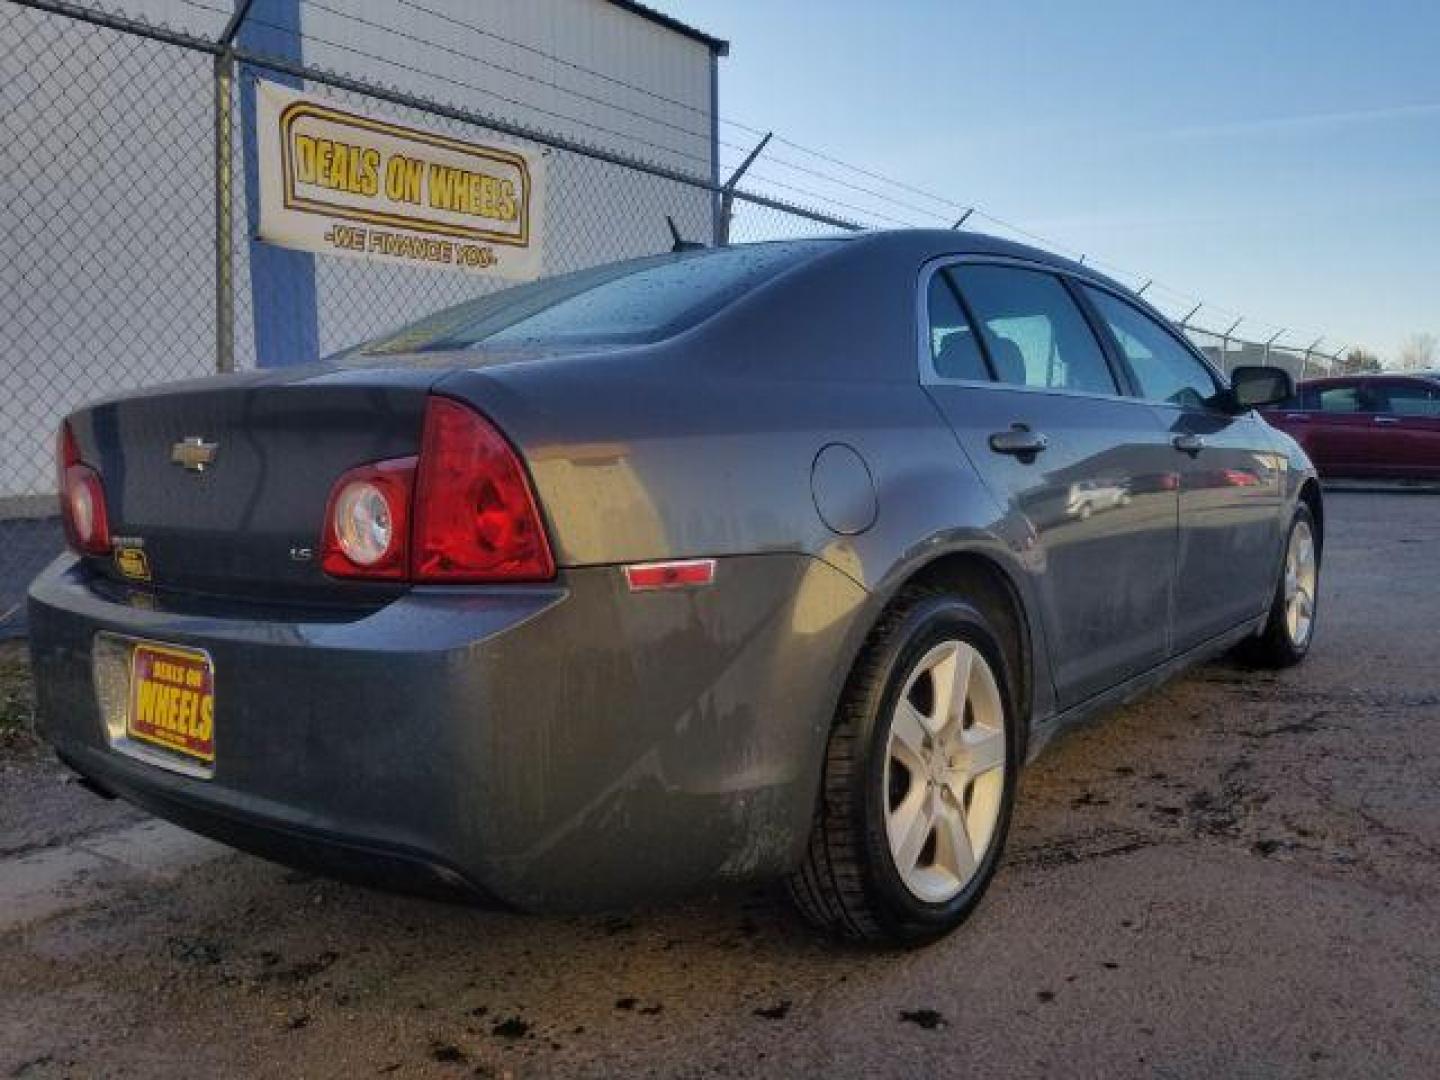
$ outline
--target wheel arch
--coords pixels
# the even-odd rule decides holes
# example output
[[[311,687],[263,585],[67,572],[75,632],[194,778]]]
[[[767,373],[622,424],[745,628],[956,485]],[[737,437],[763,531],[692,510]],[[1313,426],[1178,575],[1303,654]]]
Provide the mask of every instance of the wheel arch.
[[[1018,735],[1020,742],[1020,761],[1025,760],[1033,718],[1034,692],[1036,676],[1034,629],[1017,583],[1002,562],[983,552],[963,548],[942,553],[913,568],[891,588],[870,622],[866,637],[903,596],[917,589],[934,588],[970,599],[982,606],[988,615],[995,617],[1014,685],[1016,714],[1023,721]]]
[[[1324,544],[1325,524],[1323,499],[1319,482],[1314,476],[1305,480],[1298,493],[1298,501],[1308,508],[1314,521],[1317,547],[1323,552]]]

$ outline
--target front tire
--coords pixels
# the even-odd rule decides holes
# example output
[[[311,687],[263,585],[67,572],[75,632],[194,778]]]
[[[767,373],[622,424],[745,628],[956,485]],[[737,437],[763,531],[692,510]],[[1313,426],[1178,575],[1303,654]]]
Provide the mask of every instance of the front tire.
[[[1318,604],[1320,549],[1311,510],[1302,503],[1297,509],[1287,536],[1285,554],[1267,622],[1261,634],[1242,646],[1241,658],[1257,667],[1280,669],[1296,665],[1306,657],[1313,641]]]
[[[805,859],[788,884],[797,907],[813,924],[838,937],[913,946],[934,940],[958,926],[975,908],[994,874],[1009,826],[1018,767],[1013,685],[993,622],[981,608],[949,594],[916,590],[901,597],[873,631],[847,683],[828,746],[820,803]]]

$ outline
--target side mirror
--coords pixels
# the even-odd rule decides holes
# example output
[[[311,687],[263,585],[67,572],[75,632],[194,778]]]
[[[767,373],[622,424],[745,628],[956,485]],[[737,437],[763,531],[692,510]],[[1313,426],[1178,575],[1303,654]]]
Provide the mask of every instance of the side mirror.
[[[1293,377],[1283,369],[1271,366],[1237,366],[1232,373],[1229,399],[1234,411],[1241,412],[1283,402],[1295,394]]]

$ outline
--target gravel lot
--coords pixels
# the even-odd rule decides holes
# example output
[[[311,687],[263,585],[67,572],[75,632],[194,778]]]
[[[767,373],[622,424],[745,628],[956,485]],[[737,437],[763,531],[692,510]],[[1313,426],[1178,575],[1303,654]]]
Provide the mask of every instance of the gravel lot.
[[[76,787],[26,736],[27,690],[15,649],[0,644],[0,895],[0,1042],[0,1075],[32,1077],[195,1075],[315,1076],[932,1074],[1241,1076],[1440,1075],[1440,682],[1434,616],[1440,609],[1440,496],[1402,493],[1332,494],[1319,637],[1309,663],[1277,677],[1216,663],[1061,743],[1025,775],[1007,862],[981,910],[957,936],[921,952],[899,955],[838,948],[814,938],[765,892],[713,897],[661,910],[585,919],[523,918],[382,895],[308,877],[196,841]]]

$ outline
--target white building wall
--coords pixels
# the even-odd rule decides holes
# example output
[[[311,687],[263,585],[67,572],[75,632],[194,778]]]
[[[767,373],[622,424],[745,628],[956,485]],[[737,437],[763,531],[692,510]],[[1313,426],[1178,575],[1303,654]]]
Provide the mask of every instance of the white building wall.
[[[302,5],[307,63],[337,71],[364,64],[366,72],[406,93],[490,115],[533,129],[709,180],[712,174],[711,57],[708,46],[602,0],[416,0],[430,14],[386,0],[361,0],[345,8],[355,19],[320,8]],[[669,247],[668,213],[687,238],[708,241],[712,225],[709,193],[561,151],[548,153],[544,272],[548,275]],[[432,311],[502,286],[503,282],[430,267],[383,269],[355,260],[331,259],[316,261],[321,353],[344,347],[403,323],[411,312]],[[346,96],[346,100],[376,113],[478,139],[514,143],[511,138],[417,114],[385,104]],[[393,303],[397,291],[407,302]]]
[[[603,0],[418,0],[416,8],[397,5],[394,0],[355,0],[323,7],[301,5],[308,62],[338,72],[361,69],[400,90],[501,117],[530,127],[707,177],[711,168],[711,58],[707,46]],[[541,53],[571,61],[570,67]]]
[[[53,431],[61,415],[85,402],[127,388],[209,373],[215,360],[211,58],[6,4],[0,14],[0,134],[18,156],[0,175],[0,407],[0,517],[51,508]],[[324,6],[301,4],[304,62],[707,178],[711,175],[712,58],[707,45],[601,0],[415,0],[434,15],[387,0],[326,0]],[[709,193],[557,151],[548,156],[546,273],[669,248],[668,213],[688,238],[709,240]],[[496,285],[460,271],[401,268],[317,255],[315,262],[320,349],[325,353]],[[122,0],[105,8],[214,39],[226,17],[176,0]],[[236,360],[241,368],[255,365],[244,199],[237,183]],[[484,140],[496,136],[351,95],[336,95],[368,111]]]

